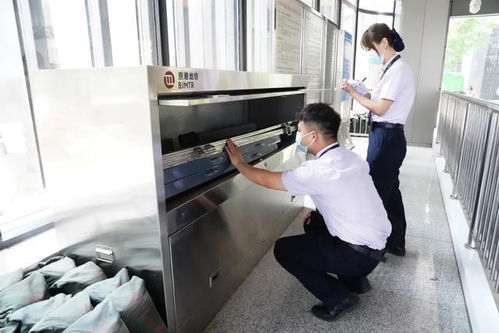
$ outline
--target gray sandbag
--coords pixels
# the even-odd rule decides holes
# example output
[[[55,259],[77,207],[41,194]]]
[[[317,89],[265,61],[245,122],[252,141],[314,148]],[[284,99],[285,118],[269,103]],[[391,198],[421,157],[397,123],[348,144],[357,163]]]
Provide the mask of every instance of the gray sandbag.
[[[51,286],[67,272],[75,268],[76,267],[75,262],[70,257],[65,257],[61,259],[43,267],[38,270],[45,278],[49,287]]]
[[[4,327],[0,328],[0,333],[19,333],[20,331],[19,332],[20,323],[16,322],[10,322]]]
[[[31,304],[16,311],[9,315],[8,318],[9,322],[16,321],[20,323],[20,332],[23,333],[27,332],[38,322],[61,306],[62,304],[71,299],[71,295],[66,295],[61,293],[54,296],[46,300]]]
[[[128,272],[126,268],[122,268],[113,278],[111,278],[97,282],[89,286],[84,290],[89,296],[92,302],[97,303],[101,302],[109,295],[115,290],[130,280]]]
[[[68,271],[58,280],[51,286],[51,289],[59,290],[65,293],[71,294],[75,294],[81,291],[87,287],[99,281],[106,279],[106,276],[100,267],[93,262],[89,261],[82,265]]]
[[[34,332],[53,333],[62,332],[87,313],[93,309],[88,294],[84,292],[80,292],[61,305],[55,310],[48,314],[33,326],[29,332]]]
[[[38,272],[35,272],[28,277],[10,286],[0,292],[0,328],[5,326],[7,323],[7,316],[17,310],[30,304],[46,299],[48,296],[48,287],[42,274]]]
[[[99,332],[114,333],[130,333],[120,316],[119,312],[113,306],[111,301],[101,303],[92,310],[79,319],[64,331],[64,333],[95,333]]]
[[[22,280],[23,276],[23,269],[19,268],[7,274],[0,275],[0,291],[1,291],[14,284]]]
[[[116,310],[118,310],[122,319],[129,330],[133,333],[140,333],[144,332],[153,333],[162,333],[167,332],[166,326],[159,314],[150,296],[145,287],[144,280],[134,275],[131,280],[112,292],[101,304],[110,301]]]

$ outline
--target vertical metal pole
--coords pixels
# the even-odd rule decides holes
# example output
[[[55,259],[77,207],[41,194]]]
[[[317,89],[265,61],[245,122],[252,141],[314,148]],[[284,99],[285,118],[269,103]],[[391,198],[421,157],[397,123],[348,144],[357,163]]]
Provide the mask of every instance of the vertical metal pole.
[[[486,245],[488,241],[489,236],[489,232],[491,221],[495,216],[493,209],[496,198],[496,194],[494,190],[494,185],[497,182],[499,174],[496,170],[499,164],[498,154],[496,150],[498,142],[497,121],[495,123],[494,143],[491,148],[490,155],[491,166],[490,167],[491,175],[488,180],[488,184],[486,201],[484,206],[485,210],[484,221],[482,227],[482,239],[479,247],[485,256],[488,254],[484,252],[486,249]]]
[[[484,146],[484,152],[480,169],[478,176],[477,197],[480,195],[485,165],[487,147],[489,143],[489,136],[491,128],[492,118],[492,112],[489,112],[488,120],[487,122],[486,137]],[[476,249],[476,244],[474,241],[474,229],[475,229],[478,207],[479,200],[476,200],[474,207],[470,225],[470,228],[468,236],[468,240],[464,247],[470,249]]]
[[[497,218],[497,212],[499,209],[499,193],[497,193],[497,189],[499,186],[499,179],[497,170],[494,170],[496,175],[495,179],[493,183],[492,192],[494,194],[490,216],[490,220],[486,229],[487,234],[485,239],[485,243],[483,247],[483,253],[486,260],[486,267],[490,269],[491,259],[491,250],[493,246],[497,224],[496,220]],[[496,157],[495,155],[496,165],[499,164],[499,155],[496,150]],[[494,226],[494,221],[496,223]]]
[[[490,126],[495,126],[491,130],[491,134],[488,135],[491,139],[485,152],[485,162],[486,166],[484,166],[484,172],[483,181],[481,186],[482,188],[478,196],[477,222],[478,224],[475,231],[475,237],[480,238],[477,240],[482,241],[483,239],[483,231],[486,226],[486,221],[490,204],[491,197],[490,192],[490,188],[492,184],[492,180],[494,176],[495,161],[492,156],[492,152],[495,148],[497,136],[497,126],[492,125]],[[497,117],[494,117],[492,123],[497,125]]]
[[[239,41],[240,39],[239,56],[240,61],[239,64],[239,70],[246,71],[248,67],[247,64],[248,51],[247,46],[247,1],[238,0],[238,7],[240,20],[238,20],[239,24]]]
[[[455,175],[453,183],[453,187],[452,192],[450,196],[451,199],[458,199],[458,180],[462,172],[461,169],[461,164],[463,156],[463,152],[465,141],[465,137],[464,139],[466,125],[469,109],[469,103],[467,103],[466,108],[464,114],[464,119],[460,123],[461,130],[460,131],[460,138],[459,151],[456,155]]]

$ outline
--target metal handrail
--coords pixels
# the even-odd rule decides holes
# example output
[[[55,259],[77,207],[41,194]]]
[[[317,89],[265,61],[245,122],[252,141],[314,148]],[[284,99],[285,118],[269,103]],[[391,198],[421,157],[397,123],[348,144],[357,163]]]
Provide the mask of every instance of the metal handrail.
[[[440,145],[440,151],[445,160],[445,171],[449,172],[453,185],[451,198],[458,199],[470,226],[468,240],[465,246],[470,249],[476,249],[481,257],[483,265],[490,270],[490,278],[494,283],[495,292],[499,292],[499,150],[499,105],[476,98],[451,92],[443,91],[440,98],[437,133],[437,141]]]
[[[446,91],[442,91],[442,94],[447,94],[445,95],[453,96],[462,100],[464,100],[476,105],[478,105],[489,108],[493,111],[495,112],[499,112],[499,104],[495,103],[485,100],[467,95],[461,94],[454,92]]]

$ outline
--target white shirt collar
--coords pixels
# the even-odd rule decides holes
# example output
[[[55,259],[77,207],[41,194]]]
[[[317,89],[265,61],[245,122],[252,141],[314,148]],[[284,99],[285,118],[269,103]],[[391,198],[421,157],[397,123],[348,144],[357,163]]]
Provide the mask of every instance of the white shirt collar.
[[[331,147],[335,146],[336,145],[340,145],[336,142],[334,143],[333,143],[325,147],[321,150],[314,156],[317,158],[319,158],[321,155],[322,154]]]

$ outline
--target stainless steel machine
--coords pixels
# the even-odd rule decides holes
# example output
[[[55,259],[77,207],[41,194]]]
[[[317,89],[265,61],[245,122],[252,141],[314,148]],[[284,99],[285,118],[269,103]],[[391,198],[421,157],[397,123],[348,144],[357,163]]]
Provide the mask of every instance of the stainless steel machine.
[[[35,120],[46,187],[57,220],[55,225],[60,252],[82,261],[96,258],[109,276],[125,266],[131,273],[142,277],[170,332],[197,332],[203,329],[266,251],[270,248],[300,210],[301,199],[293,200],[286,192],[272,191],[254,185],[233,170],[223,149],[226,138],[231,137],[241,148],[247,161],[267,170],[282,170],[296,167],[301,160],[294,153],[295,114],[304,106],[307,77],[296,75],[238,72],[157,67],[136,67],[71,70],[36,71],[31,76]]]

